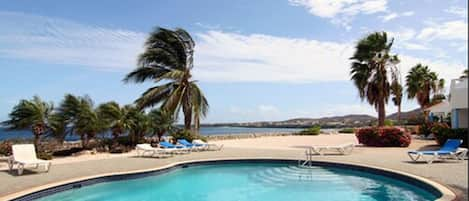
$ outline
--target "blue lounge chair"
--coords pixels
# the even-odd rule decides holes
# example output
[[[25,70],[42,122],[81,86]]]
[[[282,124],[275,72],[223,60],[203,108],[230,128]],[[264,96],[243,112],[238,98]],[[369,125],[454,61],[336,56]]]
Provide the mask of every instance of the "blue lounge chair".
[[[190,150],[190,149],[182,145],[174,145],[168,142],[164,142],[164,141],[159,143],[160,147],[167,149],[174,149],[180,151],[181,153],[185,152],[189,152]]]
[[[185,139],[179,139],[177,142],[182,145],[186,147],[191,149],[198,150],[204,147],[202,146],[204,145],[198,144],[194,144],[189,142]]]
[[[421,158],[425,160],[428,164],[431,164],[435,159],[439,158],[444,159],[444,157],[450,157],[450,158],[462,160],[465,156],[467,153],[467,149],[459,149],[459,147],[462,143],[462,140],[458,139],[448,139],[445,143],[439,150],[431,151],[409,151],[408,154],[410,158],[414,161],[418,161]],[[422,156],[427,155],[432,156],[432,157],[428,159],[426,159]]]

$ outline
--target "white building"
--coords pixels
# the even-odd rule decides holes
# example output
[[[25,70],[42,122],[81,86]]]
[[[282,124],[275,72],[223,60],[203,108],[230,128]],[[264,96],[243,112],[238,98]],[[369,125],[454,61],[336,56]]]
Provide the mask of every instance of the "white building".
[[[443,100],[443,101],[439,103],[426,108],[423,110],[429,112],[429,116],[431,119],[435,117],[437,117],[441,120],[445,118],[447,115],[451,113],[451,106],[449,102],[445,100]]]
[[[449,101],[451,109],[451,123],[453,128],[468,128],[468,114],[469,116],[468,109],[468,78],[462,78],[460,79],[454,79],[451,81],[450,92],[450,101]]]

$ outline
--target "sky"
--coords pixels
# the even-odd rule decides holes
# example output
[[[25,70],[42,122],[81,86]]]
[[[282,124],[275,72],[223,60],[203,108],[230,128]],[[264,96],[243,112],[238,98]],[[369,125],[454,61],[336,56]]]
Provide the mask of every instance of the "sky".
[[[27,0],[8,1],[0,0],[0,121],[6,120],[11,109],[21,99],[30,99],[36,95],[57,105],[66,93],[78,95],[89,95],[97,104],[112,100],[125,104],[132,103],[143,91],[155,83],[126,84],[121,81],[127,73],[136,67],[136,58],[143,50],[143,44],[149,32],[158,26],[168,28],[185,28],[196,41],[193,75],[209,100],[210,110],[203,123],[278,120],[300,117],[319,117],[352,114],[366,114],[377,116],[374,108],[359,98],[357,89],[350,80],[350,57],[358,40],[375,31],[386,31],[394,40],[392,52],[399,55],[401,61],[398,65],[403,77],[411,67],[419,63],[427,65],[449,84],[449,80],[459,77],[467,66],[468,36],[467,0],[264,0],[201,0],[197,1],[181,0],[124,0],[120,1],[108,0],[95,1]],[[402,107],[404,111],[418,108],[416,101],[404,99]],[[396,107],[390,104],[386,108],[388,114],[396,111]]]

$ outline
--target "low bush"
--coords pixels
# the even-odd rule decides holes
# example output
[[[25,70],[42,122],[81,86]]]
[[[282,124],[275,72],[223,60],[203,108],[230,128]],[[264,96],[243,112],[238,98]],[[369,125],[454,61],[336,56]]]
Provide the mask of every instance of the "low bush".
[[[359,143],[363,144],[367,146],[386,147],[408,147],[411,141],[411,137],[409,133],[404,133],[401,129],[393,127],[369,127],[367,128],[361,128],[356,131],[356,136],[359,142]]]
[[[463,141],[461,147],[468,147],[468,139],[467,141],[468,135],[468,129],[466,128],[461,128],[453,129],[448,127],[450,126],[445,126],[437,125],[439,126],[434,126],[434,129],[432,129],[436,141],[439,145],[443,145],[448,139],[462,139]]]
[[[184,139],[190,142],[191,142],[195,139],[199,139],[205,141],[207,141],[206,137],[200,135],[192,132],[188,130],[179,130],[175,132],[170,134],[171,137],[176,140],[180,139]]]
[[[426,137],[432,133],[432,126],[433,126],[431,122],[426,122],[428,123],[424,123],[420,125],[419,124],[418,134],[420,135],[424,135]]]
[[[354,128],[342,128],[344,129],[341,129],[337,132],[341,133],[352,134],[355,132]]]
[[[69,149],[64,150],[56,151],[51,155],[54,156],[59,156],[61,157],[66,156],[70,156],[81,151],[83,151],[83,148],[75,148],[77,147]]]
[[[0,143],[0,155],[8,156],[12,154],[12,149],[11,147],[13,143],[9,141],[3,141],[1,142]]]
[[[394,126],[394,122],[392,120],[388,119],[387,118],[384,122],[384,125],[387,126]]]
[[[301,135],[319,135],[320,133],[320,129],[321,127],[317,125],[312,127],[311,127],[303,130],[298,133]]]
[[[37,157],[40,159],[47,160],[52,160],[53,156],[52,154],[47,152],[41,152],[43,151],[37,153]]]

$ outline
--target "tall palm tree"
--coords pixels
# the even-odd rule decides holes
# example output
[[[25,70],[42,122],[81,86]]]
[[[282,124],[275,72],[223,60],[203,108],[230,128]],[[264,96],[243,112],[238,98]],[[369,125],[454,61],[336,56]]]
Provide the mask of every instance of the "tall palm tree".
[[[82,97],[75,96],[70,94],[66,94],[64,99],[61,103],[58,109],[58,113],[64,120],[70,128],[68,132],[72,134],[76,134],[80,136],[82,143],[83,148],[88,148],[88,144],[91,139],[95,138],[97,134],[104,131],[105,127],[103,123],[99,118],[97,113],[93,107],[93,102],[90,97],[86,96]]]
[[[9,120],[2,122],[3,125],[7,126],[8,129],[14,130],[18,130],[31,129],[33,133],[34,137],[34,143],[37,147],[41,136],[47,132],[49,128],[49,119],[52,113],[53,109],[53,104],[43,101],[39,96],[34,96],[32,100],[27,100],[23,99],[14,107],[12,111],[9,115]]]
[[[158,140],[161,141],[161,137],[167,132],[172,132],[175,128],[174,126],[175,120],[172,114],[164,110],[157,109],[153,109],[155,110],[150,111],[148,115],[150,119],[151,126],[153,133],[153,134],[158,136]]]
[[[391,94],[393,95],[392,100],[395,106],[397,106],[398,111],[397,112],[397,118],[399,124],[401,120],[401,105],[402,99],[403,93],[402,95],[403,89],[403,88],[401,84],[395,80],[391,83]]]
[[[439,79],[437,74],[431,71],[428,66],[425,66],[421,64],[418,64],[411,68],[406,77],[406,82],[408,98],[413,100],[415,97],[422,110],[427,107],[432,103],[430,98],[432,94],[441,94],[445,84],[444,79]]]
[[[359,95],[362,100],[366,99],[369,104],[373,105],[378,112],[378,126],[384,126],[385,116],[385,107],[390,95],[390,79],[396,79],[398,71],[396,65],[399,61],[397,55],[390,54],[391,48],[393,44],[393,39],[389,40],[388,39],[386,32],[375,32],[360,40],[356,46],[355,54],[350,58],[352,61],[350,74],[353,81],[359,92]]]
[[[200,123],[200,119],[206,116],[209,106],[207,100],[201,90],[192,78],[191,71],[193,67],[193,56],[195,43],[189,34],[184,30],[179,28],[174,30],[160,28],[156,28],[145,42],[145,51],[138,57],[138,67],[127,75],[124,80],[126,82],[132,82],[141,83],[151,79],[157,85],[147,90],[136,101],[137,107],[141,109],[159,105],[161,109],[170,112],[176,117],[182,107],[184,118],[184,124],[186,129],[191,129],[192,122],[197,130]]]
[[[112,134],[114,143],[112,144],[117,144],[117,138],[124,133],[130,128],[130,122],[128,118],[128,108],[126,107],[120,107],[118,103],[117,103],[113,101],[105,103],[104,103],[98,106],[97,111],[99,117],[102,122],[104,123],[105,127],[110,129]]]

